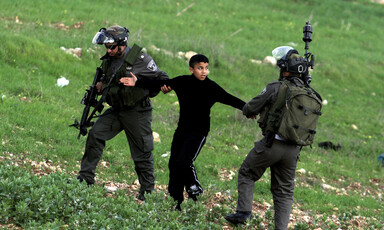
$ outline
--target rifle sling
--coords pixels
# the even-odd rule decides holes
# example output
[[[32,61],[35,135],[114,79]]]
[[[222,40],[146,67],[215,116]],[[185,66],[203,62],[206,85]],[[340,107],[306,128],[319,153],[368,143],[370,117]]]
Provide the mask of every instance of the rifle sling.
[[[125,60],[126,62],[132,66],[133,66],[142,48],[136,44],[135,43],[129,52]]]
[[[286,83],[282,81],[278,91],[277,98],[274,104],[272,105],[271,110],[273,112],[275,112],[277,110],[282,110],[283,106],[286,102],[287,97],[288,97],[287,93],[288,89],[288,87]]]

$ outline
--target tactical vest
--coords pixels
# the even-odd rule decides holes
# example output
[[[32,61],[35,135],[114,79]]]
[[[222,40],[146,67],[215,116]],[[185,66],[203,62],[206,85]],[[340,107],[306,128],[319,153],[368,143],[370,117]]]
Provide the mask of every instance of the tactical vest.
[[[270,132],[277,134],[281,137],[290,142],[302,146],[311,145],[314,140],[318,118],[321,114],[322,105],[320,96],[310,87],[301,83],[301,81],[292,79],[291,80],[283,79],[277,95],[276,101],[272,104],[264,108],[260,115],[260,119],[258,121],[260,127],[265,135]]]
[[[116,76],[110,86],[110,88],[106,98],[107,103],[117,108],[126,107],[130,107],[134,106],[143,101],[147,99],[149,95],[149,90],[144,88],[136,87],[127,87],[120,83],[120,79],[124,77],[131,77],[130,73],[137,58],[142,48],[135,44],[134,44],[121,66],[116,72]],[[107,87],[107,84],[110,80],[115,71],[110,66],[112,61],[109,59],[104,59],[102,63],[102,69],[104,70],[105,78],[104,83],[102,88]]]

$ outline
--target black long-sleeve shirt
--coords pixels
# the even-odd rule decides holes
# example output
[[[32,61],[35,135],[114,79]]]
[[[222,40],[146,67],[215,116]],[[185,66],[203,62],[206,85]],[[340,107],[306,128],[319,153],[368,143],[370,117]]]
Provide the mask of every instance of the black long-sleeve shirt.
[[[215,82],[209,79],[208,76],[204,81],[198,80],[194,75],[182,75],[184,76],[179,76],[172,79],[158,80],[152,80],[140,79],[136,82],[136,86],[143,87],[150,87],[159,88],[164,85],[170,86],[176,93],[179,101],[180,111],[178,126],[177,130],[183,132],[197,132],[206,136],[210,129],[210,108],[217,102],[225,104],[241,110],[245,104],[245,102],[238,98],[228,93]]]

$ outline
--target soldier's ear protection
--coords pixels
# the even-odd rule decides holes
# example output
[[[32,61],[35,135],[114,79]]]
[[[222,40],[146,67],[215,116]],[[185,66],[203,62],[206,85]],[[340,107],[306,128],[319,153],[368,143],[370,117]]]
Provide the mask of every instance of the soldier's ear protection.
[[[292,49],[288,51],[286,55],[285,55],[280,59],[277,61],[277,66],[282,69],[286,71],[288,71],[289,62],[288,64],[289,58],[293,53],[298,54],[298,51],[294,49]]]
[[[295,73],[299,73],[299,74],[303,73],[307,70],[307,66],[306,61],[303,57],[294,58],[290,58],[291,54],[295,54],[299,55],[298,51],[294,49],[292,49],[288,51],[287,54],[277,61],[277,66],[281,68],[283,71]]]

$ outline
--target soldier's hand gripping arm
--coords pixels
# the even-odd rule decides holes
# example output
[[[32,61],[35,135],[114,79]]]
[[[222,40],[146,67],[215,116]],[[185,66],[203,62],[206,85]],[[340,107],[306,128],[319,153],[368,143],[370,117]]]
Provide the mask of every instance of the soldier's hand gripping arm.
[[[137,81],[137,77],[131,72],[130,73],[131,77],[124,77],[120,79],[120,82],[124,84],[126,86],[135,86]]]
[[[161,87],[161,91],[165,94],[173,90],[172,89],[170,86],[164,85]]]

